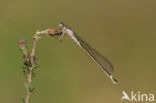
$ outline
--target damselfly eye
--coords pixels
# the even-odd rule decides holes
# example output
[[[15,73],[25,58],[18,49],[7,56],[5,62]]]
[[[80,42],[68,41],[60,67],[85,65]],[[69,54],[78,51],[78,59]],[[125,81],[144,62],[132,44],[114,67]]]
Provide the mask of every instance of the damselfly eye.
[[[63,27],[63,24],[60,23],[59,26],[62,27]]]

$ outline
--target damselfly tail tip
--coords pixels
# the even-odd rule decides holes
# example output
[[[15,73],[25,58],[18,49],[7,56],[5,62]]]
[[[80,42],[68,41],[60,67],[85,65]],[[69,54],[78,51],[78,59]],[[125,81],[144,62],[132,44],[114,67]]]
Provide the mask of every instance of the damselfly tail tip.
[[[114,78],[113,79],[113,83],[116,84],[119,82]]]
[[[117,84],[118,82],[111,74],[110,77],[114,84]]]

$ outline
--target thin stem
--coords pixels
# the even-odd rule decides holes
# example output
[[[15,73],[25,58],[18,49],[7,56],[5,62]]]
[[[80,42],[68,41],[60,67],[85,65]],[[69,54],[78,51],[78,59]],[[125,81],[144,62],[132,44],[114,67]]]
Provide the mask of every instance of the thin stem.
[[[31,65],[28,69],[29,69],[28,75],[27,78],[27,93],[25,101],[25,103],[30,103],[31,92],[32,86],[32,74],[34,66],[34,59],[33,61],[35,54],[36,46],[37,42],[40,37],[40,34],[47,33],[47,30],[43,31],[40,31],[42,32],[37,31],[33,38],[34,39],[33,44],[31,51],[30,57]]]

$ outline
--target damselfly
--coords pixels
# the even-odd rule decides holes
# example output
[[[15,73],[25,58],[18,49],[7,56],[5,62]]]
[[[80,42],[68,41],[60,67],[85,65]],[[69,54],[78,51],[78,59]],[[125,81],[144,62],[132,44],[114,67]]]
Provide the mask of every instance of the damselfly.
[[[82,39],[68,26],[63,23],[62,23],[58,26],[60,26],[61,33],[61,37],[60,40],[64,35],[65,34],[66,34],[78,44],[91,58],[101,69],[102,67],[102,69],[112,81],[113,81],[116,85],[117,81],[112,75],[113,70],[113,66],[109,60],[107,59],[101,54],[94,49],[86,42]]]

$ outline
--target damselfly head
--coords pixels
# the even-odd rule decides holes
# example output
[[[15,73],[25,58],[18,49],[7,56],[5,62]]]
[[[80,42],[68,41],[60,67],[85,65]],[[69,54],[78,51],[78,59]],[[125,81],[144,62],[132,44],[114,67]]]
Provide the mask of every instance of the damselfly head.
[[[58,25],[62,28],[60,28],[63,34],[68,34],[70,37],[74,35],[75,34],[73,30],[73,29],[66,25],[62,22]]]
[[[62,21],[59,25],[60,27],[65,29],[72,30],[72,28],[71,28],[67,25],[65,25]]]

